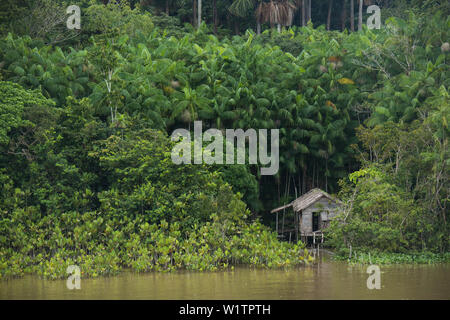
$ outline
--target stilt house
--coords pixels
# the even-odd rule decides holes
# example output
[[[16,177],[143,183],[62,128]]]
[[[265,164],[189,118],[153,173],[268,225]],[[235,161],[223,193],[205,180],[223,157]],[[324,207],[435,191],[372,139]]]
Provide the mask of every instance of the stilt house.
[[[277,213],[276,223],[277,227],[277,232],[283,236],[289,231],[289,239],[293,231],[297,241],[300,235],[301,240],[306,243],[314,238],[314,243],[316,238],[323,240],[323,235],[322,231],[328,226],[330,221],[338,212],[339,208],[342,202],[320,189],[313,189],[286,205],[272,210],[271,213]],[[284,229],[284,212],[292,206],[294,213],[294,229]],[[283,218],[281,223],[278,218],[278,213],[283,210]]]

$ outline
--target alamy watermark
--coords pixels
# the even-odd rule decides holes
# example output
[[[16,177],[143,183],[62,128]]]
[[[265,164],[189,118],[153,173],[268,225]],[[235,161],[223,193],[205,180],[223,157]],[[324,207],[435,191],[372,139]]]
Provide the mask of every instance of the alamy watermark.
[[[368,29],[380,29],[381,27],[381,9],[376,5],[370,5],[367,9],[367,13],[372,14],[372,15],[368,17],[367,21],[367,25]]]
[[[203,133],[201,121],[194,121],[194,135],[193,142],[194,164],[245,164],[247,155],[246,150],[246,143],[248,140],[248,164],[258,164],[258,157],[260,165],[269,167],[261,167],[260,170],[261,175],[275,175],[279,169],[279,129],[270,129],[270,157],[267,152],[268,148],[268,129],[259,129],[258,132],[254,129],[249,129],[245,131],[241,129],[225,129],[226,138],[225,157],[224,156],[224,143],[222,131],[214,128],[208,129]],[[171,155],[173,163],[178,164],[192,164],[192,154],[191,133],[186,129],[176,129],[171,136],[172,141],[178,141],[172,150]],[[203,149],[203,141],[209,142],[213,141]],[[235,158],[235,149],[237,154]]]
[[[69,5],[66,10],[66,14],[71,14],[67,20],[67,28],[71,30],[75,29],[79,30],[81,27],[81,10],[79,6],[75,5]],[[367,25],[368,29],[381,29],[381,10],[379,6],[375,5],[371,5],[367,7],[367,13],[371,15],[367,19]]]
[[[69,290],[80,289],[81,289],[81,274],[80,267],[76,265],[71,265],[67,267],[66,273],[70,274],[66,282],[66,285]]]
[[[371,275],[368,278],[366,283],[369,290],[376,289],[381,289],[381,274],[380,267],[377,265],[370,265],[367,269],[367,273]]]
[[[81,11],[79,6],[75,5],[71,5],[67,7],[66,12],[67,14],[71,14],[68,18],[66,24],[68,29],[73,30],[73,29],[77,29],[77,30],[81,29]]]

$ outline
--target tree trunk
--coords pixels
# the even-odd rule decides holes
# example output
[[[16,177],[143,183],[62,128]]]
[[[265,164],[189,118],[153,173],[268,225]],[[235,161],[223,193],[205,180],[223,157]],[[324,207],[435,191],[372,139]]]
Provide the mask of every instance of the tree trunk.
[[[197,0],[193,0],[193,24],[194,28],[197,23]]]
[[[305,0],[302,0],[302,14],[301,12],[302,20],[302,26],[305,26],[306,24],[306,18],[305,13],[306,15],[305,4]]]
[[[277,29],[278,33],[281,33],[281,24],[277,24]]]
[[[261,25],[260,21],[257,21],[257,35],[260,35],[261,33]]]
[[[343,0],[343,5],[341,13],[341,30],[344,31],[346,26],[346,17],[347,19],[346,12],[347,12],[346,9],[346,5],[347,1],[345,0]]]
[[[214,33],[217,34],[217,27],[218,23],[217,19],[218,21],[217,12],[217,0],[213,0],[213,21],[214,29]]]
[[[239,28],[240,30],[239,21],[236,19],[234,19],[234,30],[236,35],[239,35]]]
[[[312,21],[311,10],[312,3],[311,2],[312,0],[307,1],[309,2],[308,9],[308,22],[311,21]]]
[[[361,31],[362,29],[362,23],[363,7],[363,0],[359,0],[359,8],[358,25],[358,31]]]
[[[355,31],[354,24],[354,0],[350,0],[350,13],[351,27],[351,31],[353,32]]]
[[[307,168],[305,164],[303,168],[302,179],[302,190],[303,194],[307,192]]]
[[[198,28],[200,28],[202,19],[202,0],[198,0]]]
[[[166,0],[165,5],[165,12],[168,16],[169,14],[169,0]]]
[[[331,20],[331,15],[333,3],[333,0],[329,0],[328,12],[327,21],[327,30],[330,30]]]

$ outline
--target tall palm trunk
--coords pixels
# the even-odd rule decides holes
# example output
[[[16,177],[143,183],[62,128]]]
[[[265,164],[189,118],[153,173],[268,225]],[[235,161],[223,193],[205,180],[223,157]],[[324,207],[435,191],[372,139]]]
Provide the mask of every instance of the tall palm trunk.
[[[218,19],[217,12],[217,0],[213,0],[213,19],[214,31],[215,35],[217,32]]]
[[[239,35],[240,25],[239,21],[236,19],[234,19],[234,27],[235,35]]]
[[[333,3],[333,0],[329,0],[328,12],[327,21],[327,30],[330,30],[331,20],[331,15]]]
[[[361,31],[362,29],[362,23],[363,7],[363,0],[359,0],[359,8],[358,25],[358,31]]]
[[[355,31],[354,24],[354,0],[350,0],[350,13],[351,27],[351,31],[353,32]]]
[[[311,8],[312,4],[311,2],[312,0],[307,1],[309,2],[308,9],[308,22],[312,20],[311,12]]]
[[[198,7],[197,5],[198,9],[198,28],[200,28],[202,19],[202,0],[198,0]]]
[[[343,32],[346,26],[346,20],[347,18],[346,11],[347,13],[346,8],[347,1],[345,0],[343,0],[343,4],[341,14],[341,29]]]
[[[193,24],[194,28],[197,23],[197,0],[193,0]]]
[[[302,179],[302,192],[305,193],[307,192],[307,166],[305,165],[303,166]]]
[[[302,0],[302,26],[305,26],[306,24],[306,15],[305,17],[306,12],[305,7],[305,2],[306,4],[305,0]]]
[[[261,24],[263,17],[262,18],[263,12],[263,8],[262,3],[259,3],[257,7],[256,6],[255,15],[257,26],[257,35],[260,35],[261,33]]]

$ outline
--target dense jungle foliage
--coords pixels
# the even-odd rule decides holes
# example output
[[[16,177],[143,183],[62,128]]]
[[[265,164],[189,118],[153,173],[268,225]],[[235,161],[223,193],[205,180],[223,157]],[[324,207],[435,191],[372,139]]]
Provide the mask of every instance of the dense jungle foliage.
[[[67,265],[78,264],[85,277],[117,273],[124,267],[138,271],[186,269],[191,270],[215,270],[241,264],[278,268],[312,261],[302,243],[295,245],[279,241],[273,231],[274,217],[267,212],[316,187],[338,194],[345,204],[342,212],[327,231],[327,243],[345,257],[351,249],[366,252],[443,254],[449,250],[448,202],[450,197],[448,136],[449,108],[449,6],[446,1],[400,2],[383,6],[383,27],[379,30],[370,30],[364,25],[354,32],[337,28],[342,22],[325,23],[329,6],[312,7],[308,25],[301,23],[304,10],[293,0],[294,19],[281,30],[272,28],[278,21],[252,20],[260,2],[246,1],[214,1],[205,3],[202,25],[196,26],[194,17],[196,1],[136,1],[105,4],[100,1],[22,1],[2,1],[0,20],[0,174],[0,276],[12,276],[30,272],[53,278],[64,277]],[[191,129],[193,121],[202,119],[204,128],[280,129],[280,171],[274,176],[260,176],[256,165],[173,165],[169,154],[173,144],[168,137],[177,128]],[[66,30],[67,4],[79,4],[82,10],[82,30]],[[243,30],[260,22],[264,31]],[[349,1],[335,1],[347,13]]]

